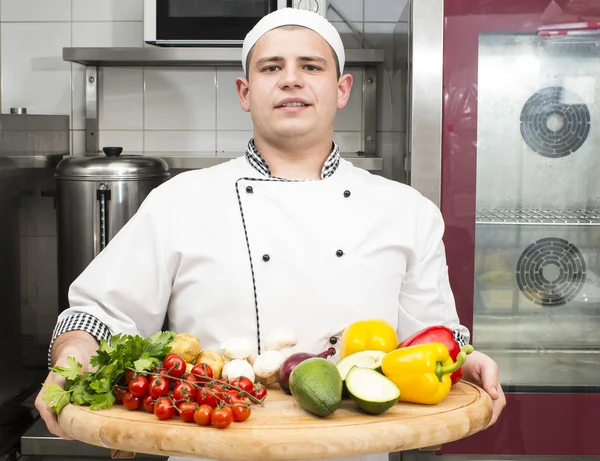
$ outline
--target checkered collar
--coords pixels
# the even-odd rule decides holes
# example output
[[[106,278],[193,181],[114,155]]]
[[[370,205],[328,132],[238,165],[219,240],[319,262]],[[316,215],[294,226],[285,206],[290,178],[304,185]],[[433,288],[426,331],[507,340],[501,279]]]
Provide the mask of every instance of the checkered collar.
[[[251,166],[263,175],[270,178],[272,177],[270,169],[266,161],[258,151],[255,146],[253,138],[249,140],[245,156]],[[321,179],[327,178],[333,175],[339,166],[340,158],[339,148],[334,140],[332,151],[323,166],[321,173]]]

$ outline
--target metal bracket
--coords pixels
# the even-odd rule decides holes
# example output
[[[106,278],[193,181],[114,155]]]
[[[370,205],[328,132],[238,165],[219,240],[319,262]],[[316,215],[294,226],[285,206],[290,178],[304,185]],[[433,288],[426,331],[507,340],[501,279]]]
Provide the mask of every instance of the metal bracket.
[[[85,112],[86,122],[85,126],[86,130],[86,152],[90,152],[94,153],[99,151],[99,141],[98,137],[99,121],[99,114],[98,67],[94,66],[86,66],[85,71]]]
[[[377,151],[376,133],[377,127],[377,78],[378,70],[376,66],[366,66],[364,70],[364,78],[362,91],[363,95],[363,121],[362,126],[363,130],[364,150],[365,155],[375,155]]]

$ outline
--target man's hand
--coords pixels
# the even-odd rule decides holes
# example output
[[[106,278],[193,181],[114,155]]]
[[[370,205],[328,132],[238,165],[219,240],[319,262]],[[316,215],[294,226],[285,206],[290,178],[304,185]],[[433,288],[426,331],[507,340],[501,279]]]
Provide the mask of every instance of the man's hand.
[[[96,354],[98,343],[94,337],[87,333],[82,331],[73,331],[62,334],[58,337],[53,345],[52,352],[52,361],[55,366],[67,367],[67,357],[72,356],[81,364],[83,372],[89,371],[89,362],[91,357]],[[72,439],[59,427],[57,416],[43,399],[45,388],[42,388],[38,394],[35,401],[35,406],[48,429],[51,433],[65,439]],[[64,388],[65,382],[65,378],[57,373],[50,372],[43,384],[49,384],[54,383]]]
[[[466,362],[463,366],[463,379],[473,383],[481,387],[489,394],[493,401],[493,410],[492,417],[487,427],[489,427],[496,423],[502,411],[506,405],[506,398],[499,381],[498,366],[496,362],[488,356],[478,351],[473,351],[468,357]]]

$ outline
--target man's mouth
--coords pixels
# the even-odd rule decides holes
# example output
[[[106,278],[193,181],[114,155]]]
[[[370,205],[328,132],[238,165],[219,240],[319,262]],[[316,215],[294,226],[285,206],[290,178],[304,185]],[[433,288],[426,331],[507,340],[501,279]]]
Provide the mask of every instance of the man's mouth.
[[[277,108],[286,107],[305,107],[310,105],[300,102],[287,102],[277,106]]]

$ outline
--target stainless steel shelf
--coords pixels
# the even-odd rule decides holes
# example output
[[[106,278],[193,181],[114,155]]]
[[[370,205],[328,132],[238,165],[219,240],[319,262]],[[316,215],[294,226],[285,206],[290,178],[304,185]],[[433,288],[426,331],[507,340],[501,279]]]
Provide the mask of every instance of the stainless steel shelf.
[[[164,47],[153,47],[109,48],[91,48],[71,47],[63,48],[63,60],[77,63],[87,66],[220,66],[232,66],[241,67],[241,47],[203,48],[179,47]],[[384,51],[380,49],[346,49],[346,66],[363,66],[384,63]]]
[[[530,225],[600,225],[600,210],[551,210],[529,209],[482,209],[476,211],[476,224],[507,224]]]
[[[99,76],[98,67],[104,66],[137,67],[235,67],[241,69],[241,47],[150,47],[69,47],[63,48],[63,60],[85,65],[86,151],[91,152],[99,152],[100,148],[98,140],[99,88],[98,80]],[[362,128],[363,150],[368,156],[377,153],[376,137],[377,123],[377,101],[381,99],[377,82],[383,69],[384,49],[346,49],[346,67],[363,67],[363,86],[354,91],[362,91]]]
[[[239,157],[239,155],[199,156],[201,155],[166,155],[147,153],[150,156],[162,158],[172,169],[195,169],[208,168],[231,160]],[[351,163],[355,166],[373,172],[379,172],[383,171],[383,159],[378,157],[353,157],[342,155],[343,158]]]
[[[34,155],[0,155],[0,157],[8,159],[11,163],[13,165],[18,168],[55,168],[64,156],[68,156],[69,152],[64,154]]]

